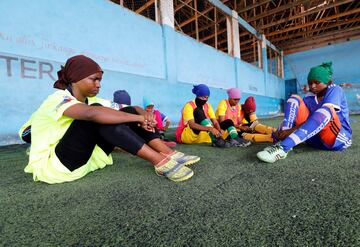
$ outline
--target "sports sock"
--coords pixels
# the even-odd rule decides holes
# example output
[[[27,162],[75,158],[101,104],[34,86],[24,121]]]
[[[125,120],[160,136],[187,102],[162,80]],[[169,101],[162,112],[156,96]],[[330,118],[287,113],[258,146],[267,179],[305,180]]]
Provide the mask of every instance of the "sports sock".
[[[298,99],[293,97],[290,97],[287,101],[284,111],[284,118],[281,129],[282,130],[290,129],[290,128],[294,127],[298,111],[300,103]]]
[[[248,140],[254,142],[273,142],[273,138],[268,134],[257,134],[247,133],[243,133],[242,136],[245,140]]]
[[[271,134],[270,135],[276,130],[274,128],[266,125],[261,124],[257,124],[254,129],[257,132],[261,134],[269,134],[267,135]]]
[[[233,126],[229,126],[231,127],[227,128],[227,130],[229,134],[232,139],[236,138],[238,135],[238,133],[235,127]]]
[[[203,126],[212,127],[211,121],[209,119],[205,119],[203,120],[202,120],[200,124]],[[210,132],[208,132],[209,135],[212,141],[216,140],[216,137]]]

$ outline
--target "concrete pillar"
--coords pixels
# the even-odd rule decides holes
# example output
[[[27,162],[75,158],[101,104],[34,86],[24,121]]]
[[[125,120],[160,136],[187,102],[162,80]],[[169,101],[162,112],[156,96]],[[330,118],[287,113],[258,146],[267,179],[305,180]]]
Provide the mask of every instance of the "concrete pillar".
[[[232,10],[232,16],[227,16],[226,18],[227,26],[227,30],[228,50],[228,54],[235,57],[240,58],[240,47],[239,30],[238,15],[236,11]]]
[[[159,23],[163,25],[167,25],[174,29],[174,7],[173,0],[154,0],[157,1],[159,6],[160,7],[156,8],[160,10],[158,15],[160,19],[159,22]]]
[[[276,75],[279,77],[281,77],[281,54],[277,54],[276,61]]]
[[[262,38],[261,42],[262,52],[262,61],[264,77],[264,81],[265,95],[267,95],[267,91],[268,73],[268,64],[267,55],[266,38],[264,34],[260,37]]]
[[[260,40],[258,40],[257,43],[258,59],[258,66],[259,68],[263,68],[262,57],[262,41]]]
[[[156,0],[154,1],[155,11],[155,21],[160,24],[161,22],[160,9],[159,2]]]
[[[165,75],[167,79],[170,83],[176,83],[177,79],[177,67],[176,63],[177,63],[176,55],[177,51],[176,44],[176,33],[172,28],[167,25],[162,25],[163,35],[164,48],[165,62]]]
[[[176,83],[177,78],[176,55],[176,48],[175,46],[176,42],[176,38],[174,30],[175,26],[174,25],[175,21],[174,20],[174,7],[173,0],[155,0],[156,13],[156,18],[158,23],[162,25],[163,37],[164,46],[165,64],[165,75],[167,79],[170,83]]]
[[[280,56],[280,77],[284,79],[284,55],[283,51],[281,51]]]

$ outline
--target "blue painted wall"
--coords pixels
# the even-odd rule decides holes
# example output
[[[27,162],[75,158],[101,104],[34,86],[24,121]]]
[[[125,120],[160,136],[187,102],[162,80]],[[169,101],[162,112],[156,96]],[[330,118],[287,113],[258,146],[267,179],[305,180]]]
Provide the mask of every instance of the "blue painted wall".
[[[311,67],[318,65],[325,61],[332,61],[334,70],[333,81],[337,84],[351,83],[353,86],[344,86],[343,88],[346,94],[350,110],[354,113],[360,113],[360,40],[355,41],[352,41],[320,48],[298,53],[292,54],[285,57],[285,79],[296,79],[298,83],[298,91],[302,91],[303,86],[307,85],[307,76]]]
[[[234,72],[234,58],[222,52],[216,50],[211,47],[198,42],[191,38],[176,32],[176,43],[177,69],[178,73],[177,79],[181,82],[196,82],[200,81],[206,84],[214,87],[225,88],[233,87],[236,83],[236,76]]]
[[[242,103],[247,96],[252,95],[257,99],[259,116],[267,116],[279,113],[284,89],[284,81],[272,75],[265,76],[264,71],[181,34],[167,26],[163,26],[105,0],[38,0],[26,5],[18,1],[1,0],[0,9],[5,11],[10,15],[0,15],[0,105],[0,145],[18,143],[17,132],[20,127],[53,89],[52,85],[56,78],[56,73],[68,57],[78,54],[85,54],[96,60],[105,70],[100,97],[111,99],[113,91],[124,88],[130,93],[134,104],[141,105],[143,95],[152,96],[158,108],[171,117],[174,126],[180,117],[180,110],[184,103],[195,97],[191,92],[193,83],[207,83],[211,88],[210,102],[215,109],[219,100],[226,97],[225,89],[238,86],[243,92]]]

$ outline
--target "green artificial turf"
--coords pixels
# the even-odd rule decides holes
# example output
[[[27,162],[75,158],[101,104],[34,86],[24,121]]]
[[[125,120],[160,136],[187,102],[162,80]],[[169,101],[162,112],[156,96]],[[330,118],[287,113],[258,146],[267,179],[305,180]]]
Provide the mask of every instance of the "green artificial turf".
[[[291,151],[286,159],[273,164],[265,164],[256,159],[256,153],[268,144],[255,144],[247,148],[218,149],[205,145],[178,145],[177,149],[183,152],[201,156],[201,161],[192,167],[195,173],[194,177],[185,182],[175,183],[155,175],[149,163],[125,153],[118,152],[114,153],[114,165],[98,170],[75,182],[53,185],[32,181],[31,175],[23,172],[27,159],[25,144],[0,147],[0,246],[360,246],[360,123],[360,116],[351,116],[352,126],[354,131],[353,144],[348,150],[341,152],[320,151],[303,144]],[[275,126],[280,118],[263,120],[263,122]]]

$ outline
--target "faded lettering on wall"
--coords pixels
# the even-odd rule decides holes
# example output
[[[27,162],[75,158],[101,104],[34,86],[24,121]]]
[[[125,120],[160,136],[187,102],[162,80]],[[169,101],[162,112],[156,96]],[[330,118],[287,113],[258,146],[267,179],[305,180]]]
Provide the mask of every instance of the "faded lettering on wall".
[[[6,55],[0,54],[0,78],[7,77],[19,76],[20,78],[29,79],[42,79],[46,77],[50,78],[51,80],[55,80],[56,74],[54,71],[54,65],[47,61],[36,60],[15,56]],[[13,72],[17,71],[21,72],[17,75],[18,74]]]

